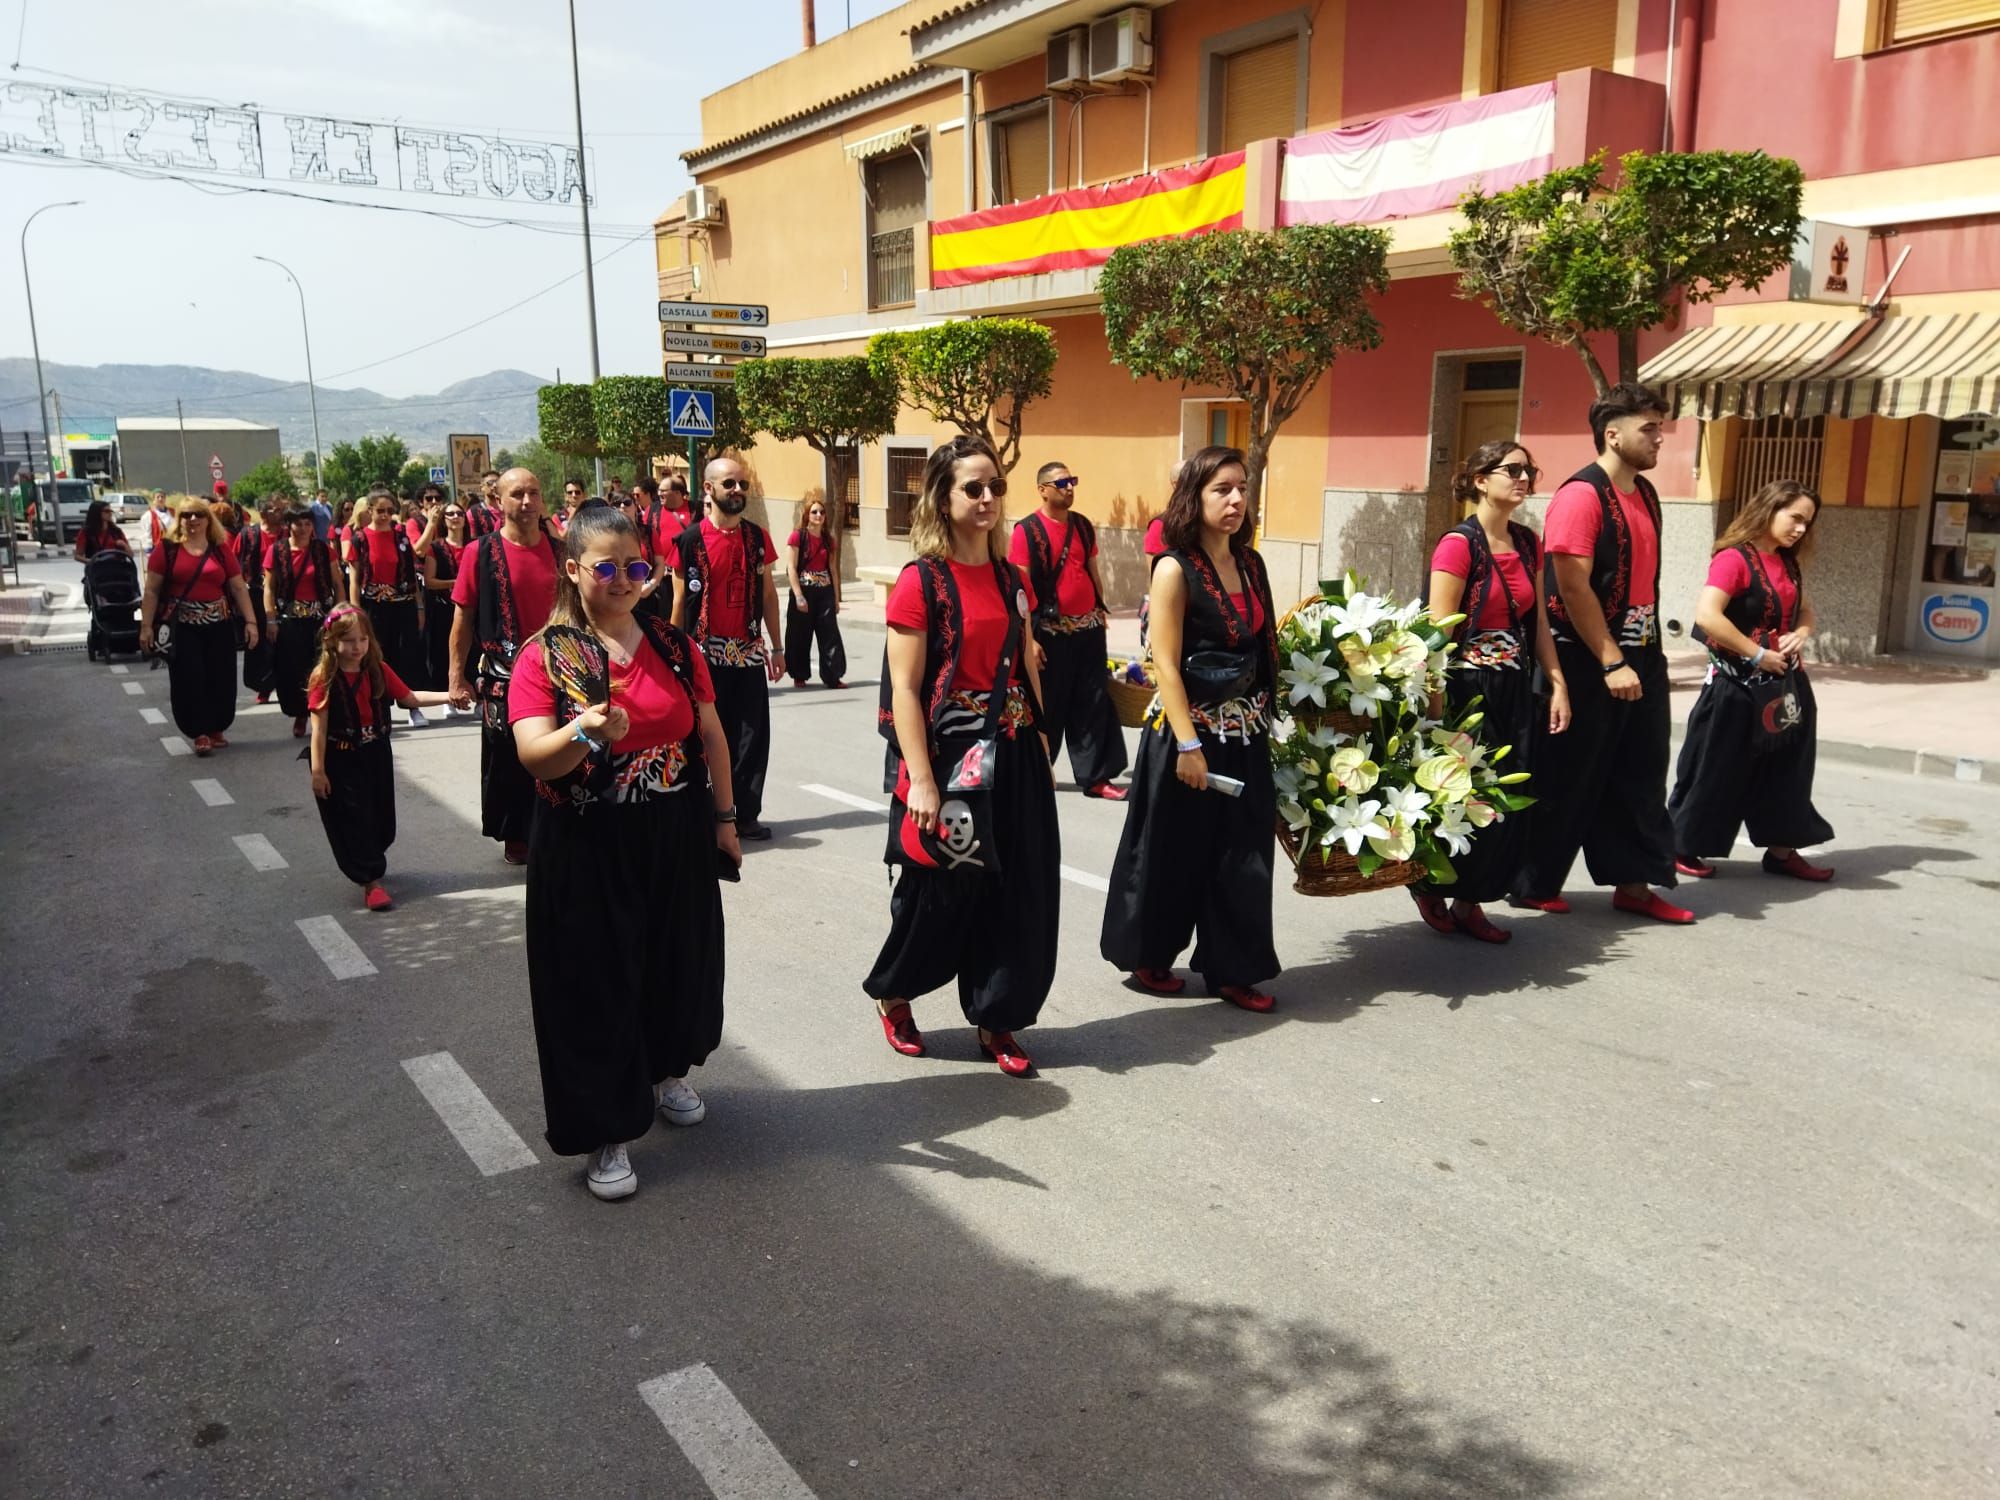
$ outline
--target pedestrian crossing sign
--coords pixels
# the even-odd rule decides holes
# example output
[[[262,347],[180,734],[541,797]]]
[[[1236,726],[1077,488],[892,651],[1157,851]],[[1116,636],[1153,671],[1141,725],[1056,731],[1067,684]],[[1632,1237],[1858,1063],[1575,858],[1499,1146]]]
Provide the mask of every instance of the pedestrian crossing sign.
[[[670,394],[670,434],[680,437],[711,437],[715,434],[714,394],[710,392],[674,388]]]

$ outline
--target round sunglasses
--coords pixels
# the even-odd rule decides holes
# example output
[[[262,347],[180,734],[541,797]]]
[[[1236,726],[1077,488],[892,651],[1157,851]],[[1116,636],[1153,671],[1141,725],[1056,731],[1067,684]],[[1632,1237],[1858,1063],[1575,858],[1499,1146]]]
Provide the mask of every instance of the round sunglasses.
[[[622,567],[614,560],[603,560],[588,566],[588,570],[599,582],[608,584],[617,578]],[[643,583],[652,575],[652,566],[642,559],[632,559],[622,565],[624,575],[630,582]]]
[[[960,487],[965,496],[976,503],[990,493],[995,498],[1003,498],[1008,492],[1007,481],[1003,478],[997,478],[989,482],[977,480],[967,481]]]

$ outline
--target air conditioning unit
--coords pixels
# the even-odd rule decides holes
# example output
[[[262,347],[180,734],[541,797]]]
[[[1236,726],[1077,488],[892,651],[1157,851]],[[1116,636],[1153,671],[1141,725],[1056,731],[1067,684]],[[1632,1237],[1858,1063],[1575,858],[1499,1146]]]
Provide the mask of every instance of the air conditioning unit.
[[[1049,38],[1046,50],[1046,88],[1051,90],[1071,87],[1087,82],[1087,50],[1088,28],[1077,27],[1057,33]]]
[[[1131,78],[1150,78],[1153,68],[1152,11],[1135,5],[1090,23],[1088,44],[1089,78],[1092,83],[1109,83]]]
[[[684,195],[684,223],[689,226],[720,225],[723,221],[723,201],[713,188],[698,185]]]

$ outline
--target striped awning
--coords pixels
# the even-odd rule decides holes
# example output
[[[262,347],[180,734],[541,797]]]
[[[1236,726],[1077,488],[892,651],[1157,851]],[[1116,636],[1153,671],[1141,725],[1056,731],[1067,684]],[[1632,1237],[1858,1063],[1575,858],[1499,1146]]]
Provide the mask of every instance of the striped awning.
[[[905,124],[846,145],[843,150],[847,159],[859,161],[886,155],[909,146],[915,135],[922,127],[914,124]]]
[[[1712,420],[1725,417],[1812,416],[1904,418],[1926,414],[1950,419],[2000,408],[2000,313],[1959,313],[1863,320],[1715,326],[1691,332],[1643,366],[1640,379],[1662,391],[1675,415]]]

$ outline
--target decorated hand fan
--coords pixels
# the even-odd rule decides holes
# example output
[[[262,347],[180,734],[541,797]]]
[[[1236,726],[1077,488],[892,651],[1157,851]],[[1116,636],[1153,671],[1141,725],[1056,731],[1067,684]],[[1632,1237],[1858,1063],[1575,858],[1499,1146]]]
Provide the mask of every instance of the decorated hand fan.
[[[610,686],[610,660],[608,651],[593,632],[572,627],[550,626],[542,636],[546,666],[551,683],[566,697],[586,707],[608,702]]]

